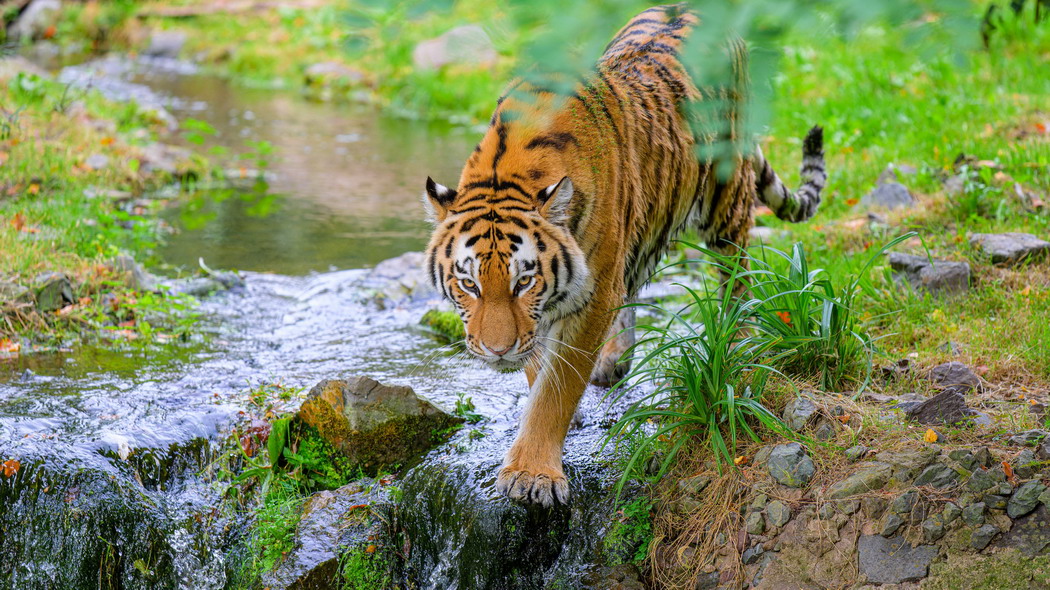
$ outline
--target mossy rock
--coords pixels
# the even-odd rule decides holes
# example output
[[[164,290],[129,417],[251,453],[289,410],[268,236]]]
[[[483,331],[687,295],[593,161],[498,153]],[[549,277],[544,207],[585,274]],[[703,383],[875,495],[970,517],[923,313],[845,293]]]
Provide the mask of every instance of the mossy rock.
[[[946,561],[932,564],[929,578],[924,581],[923,588],[931,590],[944,590],[960,588],[968,588],[974,590],[1024,590],[1050,587],[1050,556],[1028,557],[1016,550],[1012,549],[990,555],[949,555]]]
[[[388,386],[366,377],[356,377],[348,380],[324,380],[314,387],[301,407],[298,416],[304,423],[315,428],[326,441],[361,467],[364,472],[373,474],[381,468],[403,464],[444,440],[453,428],[463,424],[463,419],[449,414],[405,386]]]
[[[419,324],[427,328],[442,340],[449,343],[465,340],[465,327],[458,313],[451,311],[440,311],[435,309],[431,309],[424,314]]]

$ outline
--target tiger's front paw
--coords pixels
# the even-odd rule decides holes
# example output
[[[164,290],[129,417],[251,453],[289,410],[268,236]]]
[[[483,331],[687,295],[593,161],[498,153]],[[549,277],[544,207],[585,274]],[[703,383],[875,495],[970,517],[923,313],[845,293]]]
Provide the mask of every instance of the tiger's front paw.
[[[515,501],[551,507],[556,503],[567,504],[569,496],[569,488],[567,480],[559,465],[557,469],[534,466],[530,468],[513,465],[503,467],[499,472],[497,478],[497,491]]]

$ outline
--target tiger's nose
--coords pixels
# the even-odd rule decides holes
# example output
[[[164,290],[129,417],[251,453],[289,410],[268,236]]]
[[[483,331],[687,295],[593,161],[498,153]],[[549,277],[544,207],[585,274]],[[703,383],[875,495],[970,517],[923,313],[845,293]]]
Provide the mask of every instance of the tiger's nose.
[[[513,349],[516,343],[516,342],[502,348],[498,348],[486,345],[484,347],[491,355],[496,356],[504,356]]]

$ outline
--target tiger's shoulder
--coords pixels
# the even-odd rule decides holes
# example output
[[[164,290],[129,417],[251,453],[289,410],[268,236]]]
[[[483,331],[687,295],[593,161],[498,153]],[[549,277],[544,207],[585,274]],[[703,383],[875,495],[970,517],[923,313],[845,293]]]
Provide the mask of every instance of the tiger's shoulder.
[[[685,4],[668,5],[652,7],[638,14],[619,30],[607,46],[599,64],[608,67],[613,67],[645,58],[651,59],[661,55],[676,56],[684,40],[698,19]]]

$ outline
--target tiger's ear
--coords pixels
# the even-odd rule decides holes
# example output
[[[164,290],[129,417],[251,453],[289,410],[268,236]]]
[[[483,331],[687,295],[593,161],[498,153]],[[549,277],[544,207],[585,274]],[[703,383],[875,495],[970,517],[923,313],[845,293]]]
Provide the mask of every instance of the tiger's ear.
[[[428,177],[426,183],[426,188],[423,200],[424,207],[426,210],[428,220],[435,223],[440,223],[447,216],[448,208],[453,202],[456,196],[456,191],[445,186],[435,182],[432,178]]]
[[[556,224],[563,224],[568,221],[570,204],[574,191],[573,182],[566,176],[556,183],[540,191],[538,195],[539,204],[538,210],[549,222]]]

